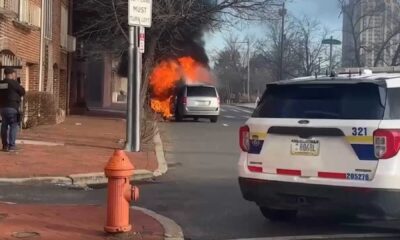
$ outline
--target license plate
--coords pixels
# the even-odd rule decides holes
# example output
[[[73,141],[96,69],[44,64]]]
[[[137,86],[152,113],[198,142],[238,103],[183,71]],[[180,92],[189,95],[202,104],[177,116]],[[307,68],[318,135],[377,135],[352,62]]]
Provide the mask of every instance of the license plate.
[[[208,101],[199,101],[198,100],[197,105],[202,106],[208,106],[210,102]]]
[[[305,139],[304,140],[300,139],[293,139],[291,142],[291,154],[294,155],[316,156],[320,155],[319,154],[320,148],[320,144],[319,140]]]

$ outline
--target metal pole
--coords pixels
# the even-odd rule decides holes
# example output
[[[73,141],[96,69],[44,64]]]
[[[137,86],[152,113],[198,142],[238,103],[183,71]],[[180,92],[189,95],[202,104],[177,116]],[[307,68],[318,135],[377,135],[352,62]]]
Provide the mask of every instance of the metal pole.
[[[332,57],[333,53],[333,36],[331,36],[330,47],[330,58],[329,69],[329,73],[333,72],[332,71],[332,59],[333,55]]]
[[[135,46],[135,27],[131,26],[129,28],[129,51],[128,74],[128,86],[127,97],[126,130],[126,141],[125,150],[129,152],[133,151],[132,150],[132,142],[133,136],[132,137],[133,130],[132,132],[133,126],[133,105],[134,97],[133,99],[134,87],[134,82],[135,78],[134,67],[135,60],[134,56]]]
[[[319,62],[318,65],[318,75],[320,75],[321,71],[321,57],[318,57]]]
[[[286,16],[285,2],[283,2],[282,7],[281,14],[282,18],[281,29],[281,44],[280,48],[281,52],[280,57],[280,80],[283,80],[284,75],[283,73],[283,69],[284,47],[284,40],[285,22],[285,14]]]
[[[135,152],[139,152],[140,150],[141,128],[140,130],[141,123],[141,119],[140,115],[141,111],[141,101],[140,97],[141,83],[141,64],[142,66],[141,59],[142,61],[141,54],[139,48],[139,43],[138,39],[139,35],[139,27],[135,27],[134,36],[134,42],[136,58],[136,81],[134,81],[133,88],[134,95],[133,110],[133,135],[132,150]]]
[[[248,38],[247,42],[248,46],[247,52],[248,58],[248,71],[247,82],[247,86],[248,102],[252,101],[251,100],[250,93],[250,79],[251,75],[250,68],[250,61],[251,63],[250,56],[250,41]]]

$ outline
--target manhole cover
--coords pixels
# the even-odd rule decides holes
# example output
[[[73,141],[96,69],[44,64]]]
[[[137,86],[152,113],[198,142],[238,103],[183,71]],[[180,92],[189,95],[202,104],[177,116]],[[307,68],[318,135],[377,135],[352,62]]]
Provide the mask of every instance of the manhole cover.
[[[39,233],[35,232],[16,232],[12,234],[12,238],[13,237],[20,239],[26,239],[35,237],[39,237],[40,235]]]

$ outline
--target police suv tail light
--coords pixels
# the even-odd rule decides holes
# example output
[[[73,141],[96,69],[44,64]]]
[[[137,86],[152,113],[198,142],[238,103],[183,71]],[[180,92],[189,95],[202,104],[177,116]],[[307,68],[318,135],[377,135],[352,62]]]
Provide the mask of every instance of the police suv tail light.
[[[400,130],[393,130],[379,129],[374,132],[374,149],[375,157],[379,159],[386,159],[394,157],[399,151],[400,149]]]
[[[250,131],[248,126],[243,126],[240,128],[239,135],[239,145],[242,151],[247,152],[249,151],[250,145]]]

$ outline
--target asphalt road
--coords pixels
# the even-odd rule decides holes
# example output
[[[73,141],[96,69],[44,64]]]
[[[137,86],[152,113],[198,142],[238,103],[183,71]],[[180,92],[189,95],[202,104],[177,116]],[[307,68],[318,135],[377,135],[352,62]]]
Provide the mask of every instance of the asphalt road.
[[[297,222],[285,223],[272,223],[264,219],[255,204],[243,200],[237,182],[237,172],[236,167],[239,153],[237,141],[238,129],[246,120],[250,114],[250,110],[232,106],[224,106],[218,123],[211,123],[207,120],[202,120],[198,122],[188,121],[180,123],[168,122],[161,124],[161,130],[166,152],[166,156],[170,169],[166,175],[154,181],[141,184],[141,197],[137,205],[153,210],[174,220],[182,226],[186,239],[205,240],[211,239],[224,240],[246,238],[260,238],[276,236],[323,235],[336,235],[336,239],[342,239],[343,234],[400,233],[400,221],[387,222],[360,220],[349,220],[327,215],[309,214],[300,216]],[[0,185],[0,201],[6,201],[28,203],[76,203],[103,204],[105,200],[105,189],[84,190],[80,189],[69,189],[53,186],[18,186]],[[375,237],[371,239],[385,239]]]

